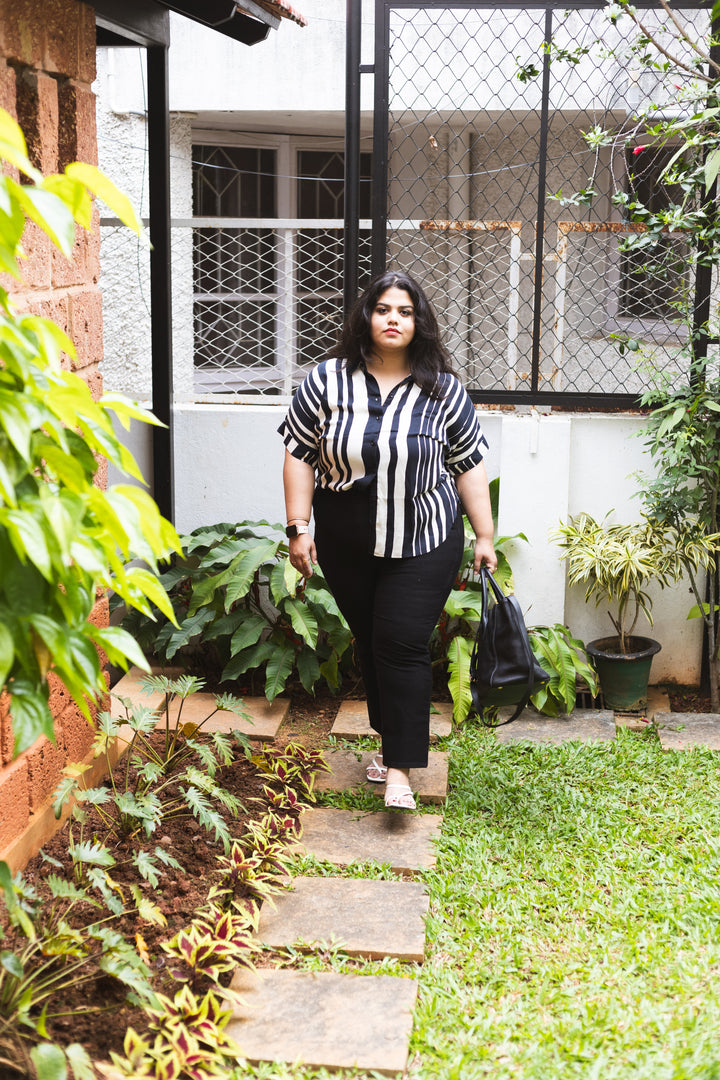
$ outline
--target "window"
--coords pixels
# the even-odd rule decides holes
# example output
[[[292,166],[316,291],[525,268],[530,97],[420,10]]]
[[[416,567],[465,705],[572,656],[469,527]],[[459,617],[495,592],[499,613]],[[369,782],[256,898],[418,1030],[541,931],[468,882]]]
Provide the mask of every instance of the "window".
[[[343,268],[344,156],[340,149],[295,145],[289,136],[259,136],[264,142],[275,141],[275,146],[250,147],[197,144],[193,146],[194,213],[196,220],[193,230],[194,320],[196,387],[203,392],[256,392],[289,394],[311,365],[319,360],[334,342],[342,322]],[[370,217],[370,154],[362,154],[361,216]],[[220,218],[215,227],[207,218]]]
[[[619,302],[618,315],[629,318],[663,320],[671,322],[678,317],[677,302],[689,286],[686,242],[680,236],[667,234],[656,243],[621,253]],[[682,193],[680,185],[669,185],[663,182],[662,173],[674,153],[674,148],[656,148],[648,147],[636,152],[630,148],[627,152],[627,174],[626,189],[631,201],[637,201],[652,212],[657,213],[681,201]]]

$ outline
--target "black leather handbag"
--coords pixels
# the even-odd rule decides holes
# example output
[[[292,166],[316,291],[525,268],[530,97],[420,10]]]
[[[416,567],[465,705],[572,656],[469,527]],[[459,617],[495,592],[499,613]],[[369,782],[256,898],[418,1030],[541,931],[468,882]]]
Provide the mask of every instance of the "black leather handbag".
[[[513,595],[505,596],[487,567],[480,569],[482,613],[471,656],[470,669],[471,694],[474,707],[483,723],[490,727],[502,726],[515,720],[526,706],[533,693],[552,677],[542,668],[533,654],[520,605]],[[500,723],[497,719],[497,709],[515,705],[514,714]]]

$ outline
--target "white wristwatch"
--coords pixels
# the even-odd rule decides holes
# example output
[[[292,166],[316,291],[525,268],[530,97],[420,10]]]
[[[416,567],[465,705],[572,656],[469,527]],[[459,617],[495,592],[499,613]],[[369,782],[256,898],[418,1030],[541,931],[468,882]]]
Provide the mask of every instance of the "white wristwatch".
[[[288,525],[285,530],[287,538],[292,538],[309,533],[309,527],[306,525]]]

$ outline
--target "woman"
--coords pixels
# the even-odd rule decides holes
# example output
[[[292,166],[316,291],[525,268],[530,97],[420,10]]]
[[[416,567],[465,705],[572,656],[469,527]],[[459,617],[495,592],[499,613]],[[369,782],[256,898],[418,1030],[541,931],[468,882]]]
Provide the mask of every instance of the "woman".
[[[310,373],[298,389],[280,429],[286,448],[283,474],[291,564],[306,577],[318,562],[355,639],[367,697],[370,724],[382,739],[382,751],[367,769],[368,780],[385,783],[385,805],[390,808],[415,809],[408,770],[427,767],[432,676],[428,643],[458,573],[465,547],[461,504],[475,532],[474,568],[496,568],[488,480],[482,460],[485,443],[471,400],[451,370],[431,306],[420,287],[406,274],[389,271],[374,279],[351,313],[338,346]],[[315,539],[308,528],[312,510],[315,523]]]

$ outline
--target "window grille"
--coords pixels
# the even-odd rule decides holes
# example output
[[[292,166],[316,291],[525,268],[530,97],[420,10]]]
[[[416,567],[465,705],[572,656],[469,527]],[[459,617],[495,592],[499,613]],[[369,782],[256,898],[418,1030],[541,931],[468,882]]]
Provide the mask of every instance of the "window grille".
[[[277,193],[279,174],[275,149],[195,145],[193,151],[194,220],[183,224],[193,230],[195,388],[198,393],[263,394],[289,394],[311,366],[324,356],[335,341],[342,323],[343,277],[344,156],[341,151],[298,147],[295,157],[294,198],[298,217],[279,217]],[[361,155],[361,214],[369,218],[371,154]],[[369,278],[369,229],[361,232],[361,275]]]

